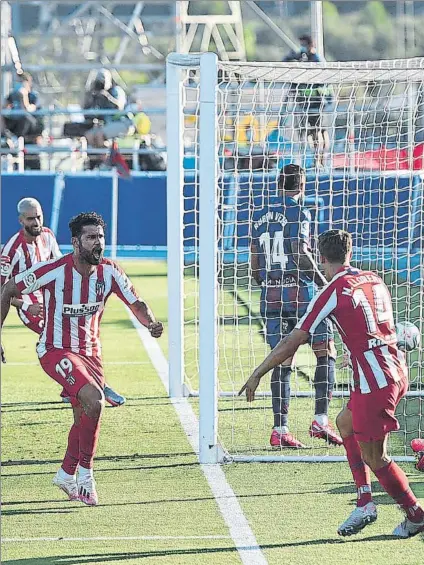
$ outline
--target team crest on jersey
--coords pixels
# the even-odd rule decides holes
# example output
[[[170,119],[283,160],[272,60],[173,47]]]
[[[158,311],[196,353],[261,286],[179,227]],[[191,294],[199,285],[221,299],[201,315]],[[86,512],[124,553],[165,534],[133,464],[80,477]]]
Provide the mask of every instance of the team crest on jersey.
[[[64,304],[62,310],[63,316],[68,317],[81,317],[90,316],[96,314],[103,306],[103,302],[96,302],[94,303],[72,304]]]
[[[97,281],[95,286],[95,290],[97,295],[103,295],[105,291],[105,282],[103,281]]]

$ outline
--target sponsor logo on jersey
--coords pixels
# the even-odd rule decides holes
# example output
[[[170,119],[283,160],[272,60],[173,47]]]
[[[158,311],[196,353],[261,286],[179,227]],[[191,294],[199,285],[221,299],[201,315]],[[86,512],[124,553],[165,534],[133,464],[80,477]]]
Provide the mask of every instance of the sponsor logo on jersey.
[[[68,317],[79,317],[90,316],[96,314],[103,306],[103,302],[96,302],[94,303],[72,304],[64,304],[62,310],[63,316]]]
[[[292,275],[285,275],[283,278],[283,286],[288,288],[295,287],[297,286],[298,282],[296,277]]]

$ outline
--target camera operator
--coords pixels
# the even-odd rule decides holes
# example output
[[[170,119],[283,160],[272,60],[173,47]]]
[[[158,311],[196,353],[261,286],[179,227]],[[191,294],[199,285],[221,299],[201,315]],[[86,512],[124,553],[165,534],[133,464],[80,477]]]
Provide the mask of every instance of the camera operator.
[[[84,101],[84,109],[113,110],[121,111],[124,110],[127,100],[126,94],[122,88],[113,83],[111,72],[106,69],[102,69],[97,74],[90,88],[86,93]],[[120,114],[116,115],[106,115],[100,112],[95,115],[86,116],[86,124],[90,128],[85,133],[88,143],[96,147],[104,147],[107,139],[128,135],[129,131],[132,126],[132,121],[128,116]]]

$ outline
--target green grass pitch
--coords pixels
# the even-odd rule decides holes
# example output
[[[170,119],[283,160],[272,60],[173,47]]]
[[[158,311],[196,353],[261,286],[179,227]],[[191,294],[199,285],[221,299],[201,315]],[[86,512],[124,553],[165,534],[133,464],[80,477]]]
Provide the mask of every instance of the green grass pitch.
[[[9,363],[2,368],[2,555],[2,562],[11,565],[178,564],[223,565],[241,562],[219,510],[165,391],[121,303],[111,298],[103,321],[102,336],[107,381],[128,398],[123,408],[106,408],[103,420],[96,467],[100,505],[94,509],[67,501],[50,482],[62,459],[72,411],[59,401],[59,387],[43,373],[36,360],[34,334],[22,327],[14,312],[10,313],[3,337]],[[347,464],[262,463],[223,465],[228,480],[270,565],[417,565],[422,562],[423,542],[420,538],[405,541],[392,539],[389,534],[402,516],[388,497],[375,485],[376,501],[379,505],[379,520],[362,533],[350,539],[339,539],[335,531],[351,510],[355,495]],[[241,301],[234,311],[235,299],[225,293],[221,300],[220,352],[225,351],[229,365],[225,368],[223,355],[220,364],[220,380],[223,388],[234,387],[244,380],[251,366],[266,350],[258,327],[250,323],[251,316]],[[257,405],[249,409],[243,401],[220,400],[220,431],[224,445],[241,452],[255,446],[264,453],[270,430],[269,399],[259,400]],[[142,295],[166,324],[167,308],[166,264],[151,262],[129,262],[123,264]],[[195,327],[189,322],[196,307],[194,297],[187,292],[186,306],[192,301],[192,311],[186,310],[186,342],[188,378],[196,387]],[[304,430],[311,413],[311,400],[295,400],[292,413],[292,425]],[[412,464],[403,464],[416,494],[424,499],[424,477],[414,470]],[[419,407],[411,403],[401,410],[404,430],[419,427],[415,412]],[[301,389],[309,386],[307,375],[297,375],[295,385]],[[309,365],[306,349],[298,360],[298,365]],[[414,312],[415,300],[408,291],[409,311]],[[167,332],[160,341],[163,351],[167,353]],[[48,538],[75,538],[75,541],[48,541]],[[29,539],[25,542],[8,542],[10,538]],[[341,401],[336,400],[333,413],[340,407]],[[193,408],[197,411],[197,399],[192,399]],[[129,540],[112,539],[120,537],[140,538]]]

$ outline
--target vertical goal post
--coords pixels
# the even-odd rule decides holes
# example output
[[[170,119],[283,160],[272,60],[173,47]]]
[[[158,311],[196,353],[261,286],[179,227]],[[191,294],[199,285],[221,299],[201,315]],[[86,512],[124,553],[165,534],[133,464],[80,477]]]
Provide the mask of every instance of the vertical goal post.
[[[275,200],[278,171],[283,164],[294,161],[307,168],[308,177],[306,205],[312,211],[314,238],[330,226],[350,230],[354,238],[354,264],[377,271],[391,288],[397,319],[410,319],[423,330],[424,255],[422,245],[424,230],[424,157],[419,154],[420,143],[424,143],[424,59],[366,62],[328,63],[248,63],[220,62],[213,52],[200,55],[169,54],[167,61],[167,121],[168,169],[167,192],[169,335],[169,395],[198,397],[200,434],[199,453],[202,464],[223,461],[345,461],[344,450],[311,444],[310,450],[292,454],[289,450],[271,451],[267,445],[271,409],[270,396],[264,381],[253,408],[236,395],[241,385],[269,350],[265,342],[258,297],[261,290],[252,285],[249,249],[252,210]],[[396,460],[413,461],[408,439],[423,433],[424,361],[422,350],[410,355],[411,387],[402,405],[401,428],[390,444]],[[307,139],[298,132],[302,112],[311,110],[312,98],[299,104],[299,90],[305,87],[324,87],[333,97],[331,109],[318,108],[326,120],[331,142],[326,154],[326,169],[317,173]],[[305,415],[311,413],[314,394],[311,379],[312,356],[302,349],[292,380],[291,431],[305,435]],[[348,370],[338,371],[332,418],[348,397]],[[255,164],[257,146],[261,151],[262,165]]]

